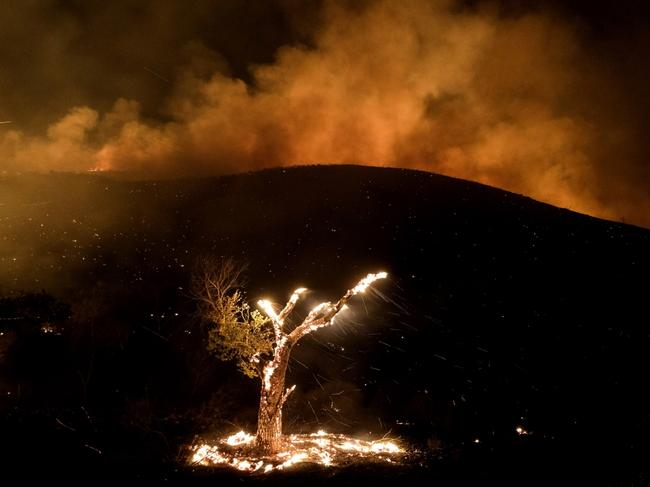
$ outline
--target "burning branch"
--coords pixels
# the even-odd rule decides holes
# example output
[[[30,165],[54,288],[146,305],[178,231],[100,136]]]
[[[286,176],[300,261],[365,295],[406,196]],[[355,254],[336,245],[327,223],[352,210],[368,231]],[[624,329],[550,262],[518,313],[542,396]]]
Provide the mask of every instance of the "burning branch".
[[[279,314],[277,314],[272,304],[269,300],[263,299],[257,302],[258,305],[271,320],[273,325],[276,342],[279,342],[285,335],[282,330],[286,317],[292,312],[302,293],[308,290],[305,288],[298,288],[293,293],[283,309]]]
[[[289,335],[289,340],[294,344],[304,336],[318,329],[332,324],[337,314],[346,309],[348,301],[355,295],[365,292],[368,287],[377,280],[387,278],[387,272],[380,272],[375,274],[371,273],[364,278],[354,287],[346,292],[342,298],[334,304],[327,302],[322,303],[313,308],[301,325],[292,331]]]
[[[271,320],[273,326],[275,338],[276,342],[279,342],[283,334],[282,331],[282,323],[279,317],[276,313],[271,302],[267,300],[259,300],[257,304],[265,313]]]
[[[342,298],[333,305],[329,302],[325,302],[318,305],[310,312],[301,325],[292,331],[288,336],[289,341],[295,344],[303,336],[317,329],[331,324],[335,316],[341,311],[345,309],[348,301],[355,295],[365,292],[370,285],[376,281],[387,277],[387,272],[369,273],[365,278],[364,278],[354,287],[346,292]],[[305,288],[298,288],[293,293],[289,300],[279,315],[275,311],[271,302],[265,299],[259,300],[257,304],[272,321],[274,328],[276,339],[278,341],[287,336],[282,329],[286,317],[291,313],[300,297],[307,289]]]
[[[283,405],[286,401],[291,393],[295,390],[296,386],[297,385],[294,385],[289,388],[287,388],[281,400],[281,405]]]
[[[282,325],[287,316],[291,313],[299,299],[302,294],[308,290],[302,287],[295,290],[292,294],[289,300],[278,317]]]

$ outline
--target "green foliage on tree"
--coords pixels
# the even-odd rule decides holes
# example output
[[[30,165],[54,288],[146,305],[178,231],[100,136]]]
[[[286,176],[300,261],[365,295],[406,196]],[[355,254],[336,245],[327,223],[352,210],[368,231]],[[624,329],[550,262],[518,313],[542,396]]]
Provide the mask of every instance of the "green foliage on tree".
[[[234,361],[245,375],[252,378],[258,376],[258,371],[252,362],[253,356],[263,357],[271,354],[274,338],[274,332],[269,319],[256,310],[252,310],[246,301],[242,290],[245,266],[230,259],[217,260],[205,259],[199,263],[199,270],[195,273],[192,285],[193,294],[200,304],[200,315],[207,327],[207,349],[223,361]]]
[[[253,356],[257,354],[261,355],[268,354],[272,351],[273,332],[269,325],[269,319],[264,317],[256,310],[251,311],[249,305],[244,301],[240,291],[235,291],[227,300],[226,310],[222,318],[211,327],[208,332],[208,350],[214,353],[222,360],[232,360],[236,362],[240,370],[247,376],[252,378],[258,375],[257,371],[251,361]]]

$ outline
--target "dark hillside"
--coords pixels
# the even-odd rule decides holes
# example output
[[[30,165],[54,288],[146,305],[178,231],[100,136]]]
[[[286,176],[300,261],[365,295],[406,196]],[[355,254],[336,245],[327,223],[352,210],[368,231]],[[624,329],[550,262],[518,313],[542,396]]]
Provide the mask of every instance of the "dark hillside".
[[[577,476],[587,464],[596,480],[609,483],[643,480],[650,448],[650,403],[645,392],[650,361],[649,264],[650,230],[592,218],[483,185],[418,171],[350,166],[312,166],[207,179],[154,182],[125,182],[97,176],[29,175],[0,179],[0,324],[0,409],[6,429],[2,448],[18,453],[35,441],[64,456],[109,466],[174,460],[181,441],[200,431],[250,425],[254,420],[257,384],[237,374],[234,367],[206,356],[188,288],[192,268],[201,255],[234,256],[250,262],[248,293],[251,301],[263,296],[281,302],[299,284],[312,289],[307,305],[335,297],[368,271],[387,270],[391,279],[350,312],[349,319],[298,346],[290,376],[299,386],[286,414],[287,430],[321,429],[382,435],[388,431],[443,456],[429,468],[493,478],[529,470],[549,475],[568,465]],[[55,308],[71,310],[50,320],[45,312],[21,311],[16,300],[42,290],[60,302]],[[39,332],[43,323],[51,325],[54,332]],[[19,327],[27,314],[32,325]]]

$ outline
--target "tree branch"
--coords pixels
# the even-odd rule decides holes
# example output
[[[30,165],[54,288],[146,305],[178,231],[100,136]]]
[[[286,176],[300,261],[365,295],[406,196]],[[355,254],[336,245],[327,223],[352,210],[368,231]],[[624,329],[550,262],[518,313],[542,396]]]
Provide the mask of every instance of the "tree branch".
[[[289,340],[294,344],[303,337],[315,330],[332,324],[333,320],[338,313],[344,309],[347,303],[354,295],[365,292],[368,287],[376,280],[387,278],[387,273],[383,272],[374,274],[369,274],[354,287],[350,289],[334,304],[327,302],[322,303],[317,306],[310,312],[301,325],[295,328],[288,336]]]
[[[258,305],[265,313],[271,320],[273,327],[275,336],[276,344],[280,341],[283,335],[282,330],[282,324],[270,301],[266,300],[259,300],[257,303]]]
[[[260,353],[256,353],[251,357],[250,361],[253,365],[258,373],[258,375],[261,379],[263,376],[263,366],[259,357]]]
[[[290,298],[283,309],[278,316],[278,320],[279,320],[282,327],[286,318],[293,310],[300,297],[308,289],[304,288],[297,288],[292,294]]]
[[[285,392],[282,397],[280,402],[280,406],[278,407],[282,408],[282,407],[288,398],[291,393],[295,390],[296,386],[297,385],[294,385],[289,388],[286,389]]]
[[[306,291],[306,288],[298,288],[293,293],[283,309],[279,314],[277,314],[271,302],[264,299],[258,301],[258,305],[271,320],[274,328],[276,342],[280,342],[282,337],[286,336],[282,330],[286,317],[291,313],[300,297],[301,294]]]

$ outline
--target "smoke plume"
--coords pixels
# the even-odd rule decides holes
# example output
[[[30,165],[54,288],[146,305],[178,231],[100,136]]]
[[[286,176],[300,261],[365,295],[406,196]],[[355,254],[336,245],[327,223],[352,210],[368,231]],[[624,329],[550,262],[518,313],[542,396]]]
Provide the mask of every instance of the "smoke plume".
[[[28,24],[41,33],[39,40],[30,40],[41,74],[16,60],[18,71],[26,76],[42,76],[51,88],[29,99],[29,95],[46,89],[31,77],[26,90],[10,75],[0,86],[0,119],[12,119],[15,123],[0,125],[0,171],[121,171],[132,177],[170,177],[230,173],[277,166],[349,163],[417,168],[486,183],[584,213],[650,226],[648,147],[642,135],[648,98],[631,74],[644,66],[613,65],[610,61],[626,48],[631,59],[645,59],[627,41],[604,39],[558,9],[504,11],[493,4],[464,5],[451,1],[403,1],[379,0],[360,3],[332,1],[311,5],[308,13],[296,14],[296,1],[275,4],[282,17],[270,26],[247,25],[249,36],[233,34],[228,18],[263,19],[269,14],[261,7],[243,10],[239,2],[197,2],[197,11],[191,14],[164,2],[125,2],[129,9],[105,7],[92,14],[80,7],[67,13],[58,8],[55,20],[47,16],[59,2],[33,3],[1,21],[15,37],[5,39],[0,55],[17,57],[18,26]],[[122,21],[122,35],[108,30],[117,21]],[[137,71],[139,75],[124,79],[118,75]],[[160,61],[168,52],[175,62]],[[210,15],[224,20],[210,25]],[[634,45],[647,45],[647,36]],[[111,62],[119,68],[111,74]]]

